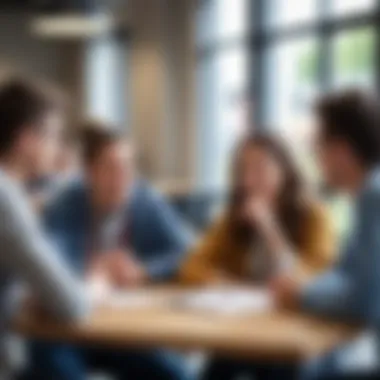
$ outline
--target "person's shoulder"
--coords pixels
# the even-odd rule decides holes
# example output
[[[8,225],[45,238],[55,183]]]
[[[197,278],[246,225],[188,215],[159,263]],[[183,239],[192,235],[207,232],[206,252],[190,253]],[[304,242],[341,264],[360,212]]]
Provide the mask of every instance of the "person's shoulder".
[[[374,208],[378,209],[380,206],[380,168],[377,168],[371,172],[366,181],[366,182],[361,191],[358,198],[357,204],[359,208],[369,208],[373,209]]]
[[[362,193],[364,196],[369,195],[376,195],[376,194],[380,196],[380,167],[372,171],[368,177],[368,178],[363,189]]]
[[[134,185],[132,195],[132,202],[150,204],[154,204],[157,202],[164,202],[165,198],[163,194],[153,186],[146,180],[142,179],[138,179]]]
[[[146,180],[142,180],[134,184],[133,192],[127,209],[131,216],[141,221],[151,222],[168,218],[177,217],[178,215],[176,210],[169,200],[161,192],[151,185]]]
[[[213,236],[216,238],[221,239],[236,240],[236,230],[237,232],[236,223],[236,219],[230,215],[229,210],[222,210],[212,216],[211,220],[210,220],[206,229],[206,234],[209,236]]]
[[[220,236],[228,236],[232,237],[233,234],[234,236],[234,222],[233,218],[230,217],[227,211],[224,211],[222,214],[215,216],[213,220],[210,225],[209,230],[210,232]]]
[[[16,205],[20,208],[27,209],[29,204],[26,192],[21,184],[13,179],[6,173],[2,170],[0,170],[0,204],[2,211]]]
[[[3,189],[11,185],[11,182],[8,176],[3,170],[0,170],[0,190],[3,191]]]
[[[67,208],[74,209],[82,204],[85,196],[85,186],[83,180],[79,178],[74,178],[62,186],[56,193],[48,203],[47,208],[51,210],[54,209],[58,209],[62,210]]]
[[[11,180],[8,177],[1,169],[0,171],[0,197],[2,198],[7,195],[13,193],[14,187],[15,187]]]
[[[306,214],[308,215],[312,218],[320,219],[321,218],[325,218],[329,216],[329,212],[328,208],[324,202],[320,199],[316,197],[315,197],[305,201],[305,206]]]
[[[12,194],[16,195],[22,192],[23,186],[18,182],[8,175],[5,171],[1,170],[0,171],[0,193],[8,194],[12,195]]]
[[[312,230],[327,229],[325,228],[333,229],[333,217],[331,212],[327,206],[322,200],[317,197],[313,197],[305,200],[304,209],[304,224],[305,228],[308,228]]]

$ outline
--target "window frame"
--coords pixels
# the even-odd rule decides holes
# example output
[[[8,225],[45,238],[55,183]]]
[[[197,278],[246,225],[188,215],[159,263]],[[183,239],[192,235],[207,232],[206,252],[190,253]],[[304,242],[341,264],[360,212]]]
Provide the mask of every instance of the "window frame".
[[[380,89],[380,2],[376,2],[374,11],[364,12],[357,15],[335,16],[328,17],[330,0],[321,0],[317,1],[317,15],[316,20],[303,23],[292,26],[279,27],[270,29],[263,24],[267,13],[269,11],[268,6],[269,2],[265,0],[253,0],[252,3],[254,17],[250,18],[253,20],[251,27],[250,40],[248,48],[255,59],[255,65],[251,65],[251,98],[255,100],[256,110],[254,123],[259,126],[263,124],[265,116],[264,113],[267,98],[265,78],[265,50],[272,44],[293,40],[301,39],[307,36],[315,37],[318,42],[320,50],[318,62],[318,75],[321,91],[328,91],[333,81],[333,53],[332,49],[334,37],[343,32],[347,32],[362,27],[373,27],[375,35],[375,87],[378,92]]]

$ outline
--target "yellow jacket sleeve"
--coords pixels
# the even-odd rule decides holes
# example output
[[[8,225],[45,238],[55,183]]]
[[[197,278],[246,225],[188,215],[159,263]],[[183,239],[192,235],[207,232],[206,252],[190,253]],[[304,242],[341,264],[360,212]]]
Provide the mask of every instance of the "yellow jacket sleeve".
[[[201,240],[194,250],[190,252],[189,257],[180,270],[180,278],[183,283],[194,285],[203,285],[221,282],[227,277],[226,262],[229,247],[228,236],[226,225],[226,220],[222,219],[213,226],[211,228]]]
[[[335,261],[336,243],[336,232],[333,226],[333,222],[331,217],[327,210],[320,204],[314,204],[311,208],[305,222],[305,228],[299,254],[299,264],[298,268],[301,273],[308,276],[313,276],[327,269]]]

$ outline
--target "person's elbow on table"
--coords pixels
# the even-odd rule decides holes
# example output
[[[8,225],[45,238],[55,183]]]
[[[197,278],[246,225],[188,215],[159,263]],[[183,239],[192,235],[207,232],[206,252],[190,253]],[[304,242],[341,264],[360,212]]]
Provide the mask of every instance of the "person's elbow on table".
[[[59,322],[69,324],[81,322],[87,319],[91,313],[94,303],[93,296],[91,296],[89,291],[83,288],[79,290],[69,298],[61,298],[58,294],[55,302],[46,303],[37,296],[32,298],[32,306],[37,307],[37,311],[40,310],[45,314],[46,313]]]

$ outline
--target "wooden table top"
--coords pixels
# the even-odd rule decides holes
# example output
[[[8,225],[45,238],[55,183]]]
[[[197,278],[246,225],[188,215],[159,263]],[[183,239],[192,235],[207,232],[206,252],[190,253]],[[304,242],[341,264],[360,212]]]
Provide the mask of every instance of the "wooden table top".
[[[184,309],[157,305],[155,306],[130,308],[105,306],[95,309],[89,319],[75,325],[65,326],[40,315],[33,314],[30,310],[24,310],[15,321],[14,326],[19,333],[30,337],[85,344],[100,344],[118,347],[168,347],[178,349],[202,349],[225,355],[250,358],[258,358],[266,360],[299,361],[322,353],[351,338],[359,332],[358,328],[335,322],[317,319],[297,313],[277,310],[248,315],[217,315]],[[160,290],[148,291],[155,297],[171,297],[174,289]],[[183,291],[177,288],[174,293],[180,293]]]

